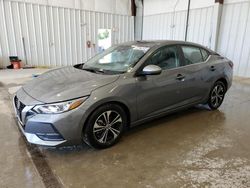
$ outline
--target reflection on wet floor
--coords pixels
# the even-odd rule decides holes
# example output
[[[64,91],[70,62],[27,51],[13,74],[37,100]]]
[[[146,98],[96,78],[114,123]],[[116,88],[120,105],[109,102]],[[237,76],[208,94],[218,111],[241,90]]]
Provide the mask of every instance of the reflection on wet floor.
[[[113,147],[105,150],[95,150],[86,145],[55,149],[39,147],[39,151],[35,151],[24,149],[29,147],[20,136],[12,120],[6,121],[11,116],[6,114],[12,110],[1,111],[1,120],[4,119],[4,127],[8,127],[8,131],[0,134],[6,134],[13,139],[7,144],[5,139],[0,140],[5,143],[4,147],[8,148],[12,151],[7,154],[11,156],[22,155],[18,162],[25,161],[20,165],[16,165],[20,172],[25,174],[25,181],[41,182],[37,177],[43,169],[49,168],[57,181],[57,186],[74,187],[169,187],[250,187],[250,149],[249,145],[250,137],[250,80],[247,84],[245,80],[243,84],[241,81],[236,81],[228,93],[222,107],[216,111],[211,111],[207,110],[206,106],[199,106],[161,118],[131,129],[127,131],[119,143]],[[37,156],[36,152],[40,152],[41,160],[49,166],[36,165],[32,156]],[[25,170],[20,170],[27,167],[31,169],[29,173],[25,173]],[[0,102],[7,96],[1,92]],[[4,171],[8,174],[14,168]],[[21,181],[22,185],[25,182],[18,179],[12,181]],[[34,165],[37,169],[38,173],[34,171]],[[1,159],[6,154],[1,154]],[[5,175],[4,181],[8,181]],[[32,181],[27,177],[33,177]],[[10,130],[12,135],[8,135]],[[5,165],[1,163],[1,167]],[[42,181],[43,185],[47,185]]]
[[[11,107],[10,98],[6,88],[0,85],[0,140],[1,144],[0,161],[0,169],[1,167],[0,176],[0,187],[39,187],[37,188],[44,187],[43,182],[38,172],[31,159],[31,155],[27,149],[27,146],[17,128],[15,122],[13,118],[13,112]]]

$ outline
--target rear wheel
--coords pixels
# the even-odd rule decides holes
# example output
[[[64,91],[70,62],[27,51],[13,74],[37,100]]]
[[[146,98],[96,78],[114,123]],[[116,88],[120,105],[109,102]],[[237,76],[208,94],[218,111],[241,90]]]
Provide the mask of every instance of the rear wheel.
[[[220,81],[217,81],[214,85],[210,93],[209,99],[208,102],[208,106],[213,110],[218,109],[221,105],[224,99],[224,98],[226,91],[226,87],[224,83]]]
[[[96,109],[90,116],[87,122],[86,127],[84,134],[84,141],[91,146],[98,149],[102,149],[110,147],[118,142],[123,132],[124,128],[127,124],[127,117],[125,112],[122,107],[116,104],[106,104]]]

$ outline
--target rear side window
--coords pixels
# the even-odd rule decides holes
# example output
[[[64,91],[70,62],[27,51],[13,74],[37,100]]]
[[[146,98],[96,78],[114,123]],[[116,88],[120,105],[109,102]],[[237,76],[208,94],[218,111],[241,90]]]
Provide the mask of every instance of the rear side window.
[[[184,55],[185,60],[185,64],[187,65],[194,64],[198,63],[203,62],[203,56],[201,52],[200,48],[191,46],[183,46],[181,47]]]

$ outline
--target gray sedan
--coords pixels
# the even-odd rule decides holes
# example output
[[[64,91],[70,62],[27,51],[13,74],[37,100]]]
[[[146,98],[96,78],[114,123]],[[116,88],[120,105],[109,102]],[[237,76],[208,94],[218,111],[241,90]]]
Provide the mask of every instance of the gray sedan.
[[[85,63],[53,70],[47,72],[23,86],[16,94],[13,101],[20,129],[30,143],[47,146],[59,146],[79,144],[83,141],[95,148],[107,148],[117,143],[125,129],[165,115],[175,111],[179,111],[198,104],[208,104],[211,110],[217,109],[222,103],[226,92],[232,84],[233,62],[204,47],[196,44],[178,41],[138,41],[125,43],[112,47],[89,60]]]

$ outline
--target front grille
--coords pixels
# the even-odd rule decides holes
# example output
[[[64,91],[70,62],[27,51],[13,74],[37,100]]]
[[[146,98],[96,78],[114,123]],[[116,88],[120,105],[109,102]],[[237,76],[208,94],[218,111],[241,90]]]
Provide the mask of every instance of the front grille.
[[[17,113],[18,116],[20,121],[22,122],[22,112],[25,107],[25,105],[15,96],[14,100],[15,106]]]

